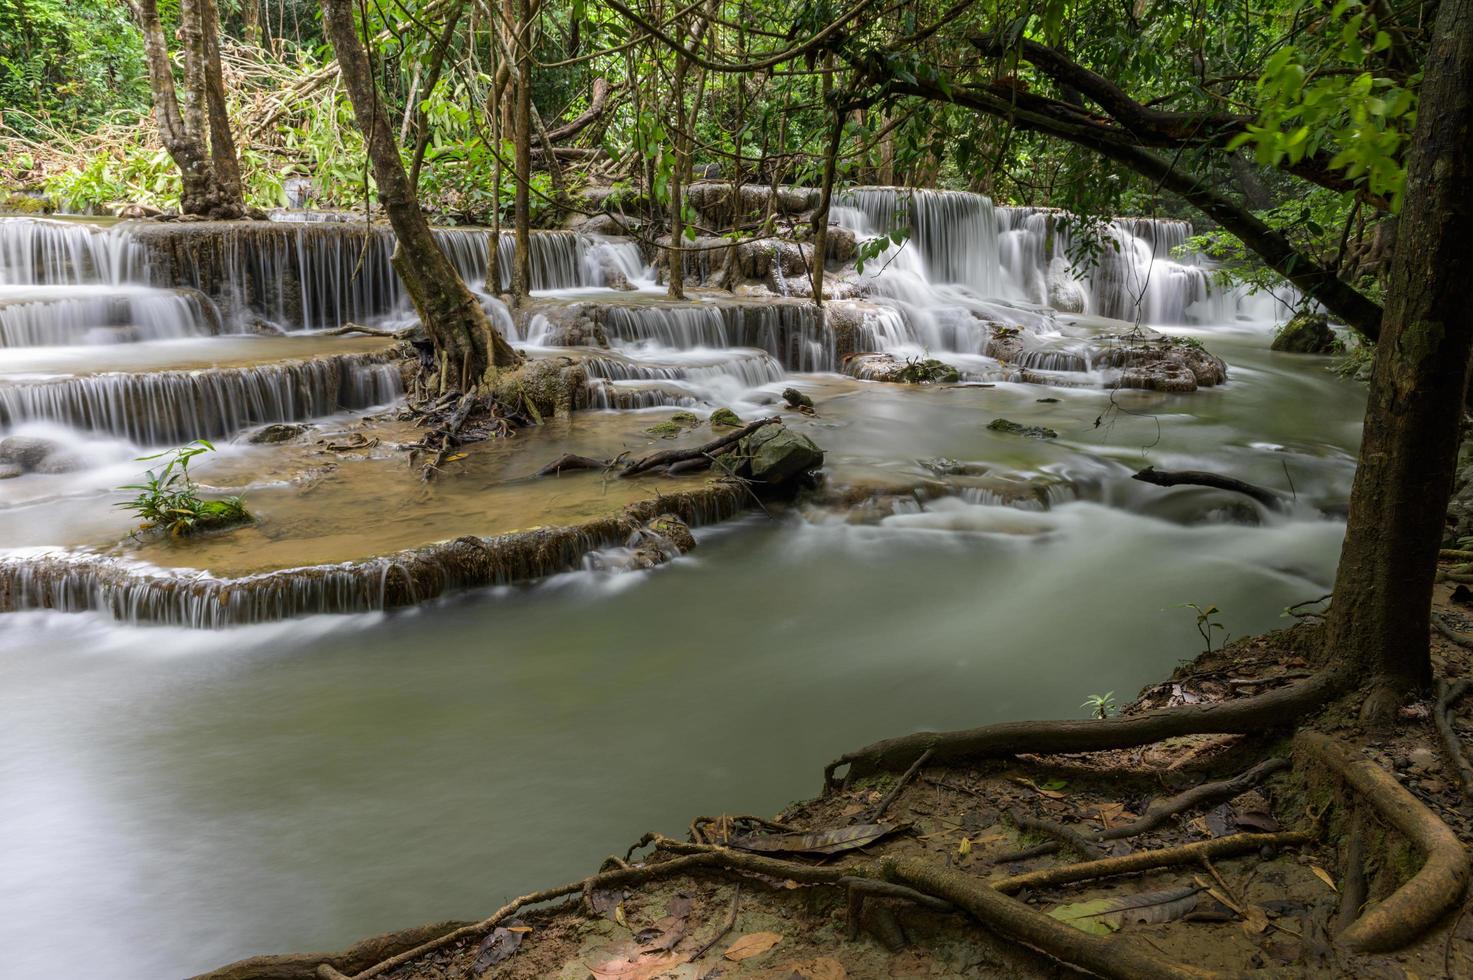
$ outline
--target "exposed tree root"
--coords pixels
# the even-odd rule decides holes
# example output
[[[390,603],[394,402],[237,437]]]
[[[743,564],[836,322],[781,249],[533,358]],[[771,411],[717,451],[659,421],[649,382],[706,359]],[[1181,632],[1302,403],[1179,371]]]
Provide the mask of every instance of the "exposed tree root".
[[[560,475],[565,472],[584,470],[604,470],[609,468],[611,464],[608,460],[602,460],[570,453],[564,453],[563,455],[539,469],[535,475],[539,477],[554,475]]]
[[[327,952],[256,956],[241,960],[195,978],[193,980],[311,980],[316,976],[319,965],[325,964],[339,971],[358,972],[403,952],[420,947],[465,926],[464,922],[448,921],[410,928],[369,938],[338,952]]]
[[[1057,822],[1025,813],[1016,808],[1009,811],[1009,818],[1020,831],[1040,833],[1052,838],[1052,850],[1056,850],[1061,846],[1073,851],[1081,857],[1087,859],[1099,856],[1102,850],[1097,842]]]
[[[1433,612],[1430,617],[1433,627],[1442,635],[1451,641],[1466,648],[1473,649],[1473,637],[1454,629],[1437,613]],[[1467,582],[1473,582],[1473,576],[1467,576]]]
[[[905,773],[901,776],[876,806],[865,815],[865,822],[877,823],[903,789],[918,773],[931,756],[931,751],[927,750],[921,754]]]
[[[1339,934],[1338,941],[1357,952],[1381,952],[1398,949],[1413,941],[1440,918],[1458,905],[1469,881],[1470,870],[1467,852],[1452,830],[1383,769],[1366,759],[1352,758],[1340,744],[1321,733],[1305,731],[1295,736],[1296,749],[1333,771],[1376,809],[1379,815],[1409,839],[1426,856],[1421,870],[1389,896],[1371,907]]]
[[[1306,843],[1313,838],[1307,832],[1291,832],[1237,834],[1197,842],[1177,847],[1146,851],[1080,863],[1051,867],[991,882],[992,887],[1006,894],[1013,894],[1025,889],[1051,886],[1149,870],[1171,866],[1197,863],[1201,861],[1250,853],[1265,847],[1282,847]]]
[[[843,755],[825,768],[825,796],[847,782],[881,772],[902,772],[929,750],[933,763],[1001,757],[1023,753],[1038,754],[1072,753],[1129,748],[1183,735],[1198,734],[1255,734],[1297,723],[1308,712],[1319,707],[1348,684],[1346,677],[1324,670],[1304,681],[1252,697],[1210,704],[1167,708],[1101,720],[1009,722],[961,731],[937,733],[916,733],[885,740]],[[849,767],[842,781],[835,777],[836,770],[845,765]]]
[[[1452,726],[1452,708],[1473,686],[1473,681],[1465,679],[1449,685],[1444,679],[1438,682],[1438,700],[1434,709],[1434,720],[1445,750],[1456,770],[1465,799],[1473,800],[1473,765],[1470,765],[1459,738]]]
[[[1092,936],[1044,914],[961,871],[910,858],[885,858],[880,862],[883,876],[944,900],[966,911],[986,928],[1006,938],[1020,942],[1066,964],[1100,975],[1128,980],[1200,980],[1217,974],[1166,961],[1148,954],[1128,939]]]
[[[1200,486],[1240,493],[1248,496],[1272,510],[1281,511],[1288,509],[1289,501],[1281,493],[1231,477],[1206,471],[1189,470],[1175,471],[1158,470],[1148,466],[1133,475],[1132,479],[1162,487],[1171,487],[1185,485]]]
[[[1196,808],[1212,806],[1230,800],[1256,786],[1275,773],[1289,768],[1291,764],[1287,759],[1275,758],[1261,762],[1245,772],[1226,780],[1205,783],[1175,796],[1155,803],[1137,820],[1093,834],[1090,839],[1098,843],[1126,839],[1155,830],[1172,817]],[[1033,858],[1058,851],[1058,843],[1048,842],[1027,849],[998,857],[993,863],[1000,864]]]

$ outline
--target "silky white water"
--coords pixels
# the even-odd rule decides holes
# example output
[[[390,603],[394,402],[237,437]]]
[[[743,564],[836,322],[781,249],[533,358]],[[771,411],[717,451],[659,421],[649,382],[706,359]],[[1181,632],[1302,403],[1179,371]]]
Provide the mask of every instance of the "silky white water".
[[[1272,324],[1259,305],[1204,305],[1190,275],[1149,301],[1167,331],[1195,336],[1229,362],[1229,383],[1183,396],[1013,383],[953,388],[866,384],[839,376],[828,326],[808,313],[754,302],[751,313],[700,302],[608,317],[609,351],[587,353],[594,380],[637,395],[657,384],[704,412],[723,404],[751,418],[791,384],[815,398],[818,417],[793,420],[827,450],[831,483],[889,488],[880,506],[812,505],[703,530],[695,552],[651,573],[573,572],[528,586],[470,592],[395,613],[308,617],[210,632],[118,622],[103,612],[0,614],[0,937],[15,975],[183,976],[256,952],[335,948],[372,933],[436,919],[481,917],[511,895],[584,874],[649,829],[678,834],[695,812],[770,812],[817,791],[822,765],[839,752],[890,734],[1036,716],[1077,717],[1086,695],[1113,690],[1122,701],[1200,649],[1188,602],[1216,604],[1233,636],[1280,626],[1283,606],[1327,592],[1344,525],[1327,515],[1348,495],[1364,394],[1317,359],[1268,353]],[[873,348],[938,355],[985,375],[986,318],[1009,317],[1063,358],[1102,323],[1088,312],[1108,294],[1102,278],[1076,277],[1087,313],[1053,311],[1016,270],[1048,275],[1004,210],[962,195],[920,210],[925,225],[884,271],[861,328]],[[66,441],[84,464],[73,472],[0,480],[0,545],[45,546],[51,514],[105,512],[133,456],[183,432],[106,424],[39,398],[37,383],[73,384],[108,367],[85,335],[60,352],[0,348],[0,406],[52,407],[0,422],[0,433]],[[12,230],[0,221],[0,251],[33,289],[90,268],[76,285],[170,290],[186,283],[102,282],[94,239]],[[1144,464],[1215,469],[1296,494],[1288,514],[1269,514],[1219,491],[1147,487],[1128,478]],[[305,377],[262,367],[252,378],[286,377],[247,419],[220,412],[221,427],[253,425],[265,414],[340,413],[340,398],[313,404]],[[208,363],[234,364],[250,337],[175,339]],[[985,428],[997,416],[1056,429],[1057,440],[1024,440]],[[148,378],[153,340],[102,347],[138,350],[110,376]],[[312,274],[318,312],[359,303]],[[989,471],[983,477],[934,477],[938,457]],[[859,208],[840,221],[877,221],[890,200]],[[203,424],[177,410],[146,416],[159,422]],[[226,444],[228,461],[268,450]]]

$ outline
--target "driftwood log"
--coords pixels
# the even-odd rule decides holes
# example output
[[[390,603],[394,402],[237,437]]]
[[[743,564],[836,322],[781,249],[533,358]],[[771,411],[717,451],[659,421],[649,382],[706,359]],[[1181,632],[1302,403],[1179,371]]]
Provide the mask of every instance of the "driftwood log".
[[[1206,471],[1192,470],[1167,471],[1148,466],[1133,475],[1134,480],[1162,487],[1170,487],[1188,485],[1205,487],[1240,493],[1250,497],[1271,510],[1283,511],[1288,509],[1288,501],[1281,493],[1231,477]]]

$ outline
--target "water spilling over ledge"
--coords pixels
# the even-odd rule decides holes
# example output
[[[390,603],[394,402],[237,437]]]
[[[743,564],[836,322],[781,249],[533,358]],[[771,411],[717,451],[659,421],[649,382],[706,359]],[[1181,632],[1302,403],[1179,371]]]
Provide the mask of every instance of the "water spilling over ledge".
[[[484,538],[469,536],[367,560],[280,570],[236,578],[172,572],[142,563],[93,554],[47,553],[0,557],[0,613],[42,608],[68,612],[101,611],[121,621],[212,628],[268,622],[310,614],[371,612],[425,602],[454,590],[524,582],[580,568],[591,551],[625,544],[634,529],[663,514],[673,514],[692,527],[728,519],[746,507],[750,498],[744,489],[732,483],[718,482],[634,503],[609,516],[559,527],[537,528]]]
[[[0,425],[12,426],[34,420],[58,421],[81,430],[123,436],[145,446],[177,444],[199,438],[218,439],[260,423],[303,421],[330,415],[337,411],[386,404],[403,394],[398,355],[388,351],[326,354],[299,360],[196,370],[160,370],[130,373],[101,373],[55,380],[0,382]]]

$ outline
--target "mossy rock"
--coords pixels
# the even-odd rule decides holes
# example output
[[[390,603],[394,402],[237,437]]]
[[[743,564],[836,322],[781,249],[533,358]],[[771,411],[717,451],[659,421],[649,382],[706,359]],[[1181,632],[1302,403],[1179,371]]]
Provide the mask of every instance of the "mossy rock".
[[[960,379],[960,373],[956,368],[936,359],[919,359],[908,361],[898,374],[896,380],[903,383],[916,384],[957,383]]]
[[[668,419],[650,426],[645,431],[650,434],[665,438],[673,438],[687,429],[692,428],[701,424],[701,418],[689,412],[677,412]]]
[[[48,212],[48,207],[44,198],[22,192],[11,192],[0,195],[0,212],[14,214],[43,214]]]
[[[578,401],[587,386],[587,374],[585,369],[570,358],[558,356],[533,360],[516,369],[498,372],[492,384],[493,395],[498,402],[515,410],[524,412],[539,424],[546,418],[569,414],[578,405]]]
[[[254,518],[248,512],[239,498],[229,498],[221,500],[211,500],[203,501],[200,508],[197,530],[219,530],[253,522]]]
[[[748,459],[748,468],[752,479],[772,485],[788,484],[802,474],[814,471],[823,465],[824,453],[810,438],[781,425],[767,425],[740,441],[739,453]]]
[[[1027,438],[1044,439],[1056,438],[1058,433],[1051,428],[1040,426],[1028,426],[1003,418],[996,418],[986,427],[992,431],[1015,435]]]
[[[743,423],[739,416],[731,409],[722,407],[713,411],[709,417],[709,424],[713,427],[740,427]]]
[[[794,388],[789,387],[783,390],[782,397],[790,408],[799,409],[813,409],[813,403],[810,397]]]
[[[1314,313],[1300,313],[1291,318],[1277,333],[1271,345],[1272,350],[1280,352],[1310,354],[1333,354],[1341,351],[1342,346],[1331,329],[1326,315]]]

